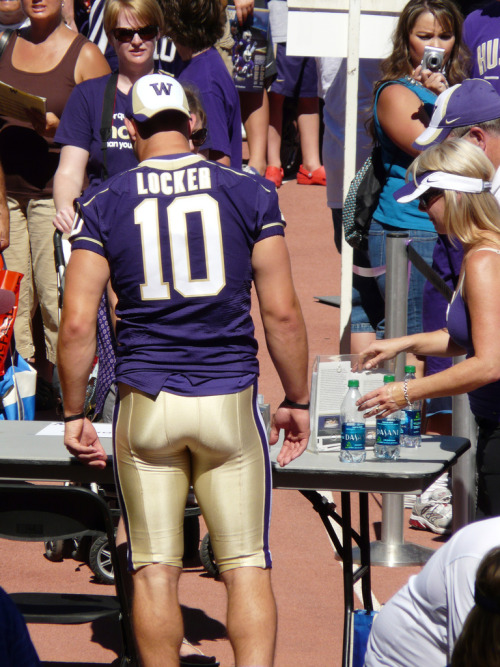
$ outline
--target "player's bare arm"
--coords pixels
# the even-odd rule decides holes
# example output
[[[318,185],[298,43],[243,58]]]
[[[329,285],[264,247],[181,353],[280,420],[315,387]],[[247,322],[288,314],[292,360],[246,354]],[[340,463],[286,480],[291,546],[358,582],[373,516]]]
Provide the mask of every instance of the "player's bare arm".
[[[76,250],[72,254],[67,267],[64,300],[58,342],[57,363],[64,400],[64,417],[73,417],[83,413],[86,388],[96,349],[96,327],[99,302],[109,279],[109,268],[106,260],[101,256],[86,250]],[[70,452],[84,462],[90,465],[104,466],[107,458],[90,421],[80,418],[65,423],[65,444]]]
[[[289,255],[284,238],[280,236],[274,236],[255,244],[252,260],[255,282],[268,350],[281,380],[286,397],[294,403],[305,405],[309,403],[308,375],[308,346],[306,329],[300,306],[293,284]],[[285,465],[305,451],[309,437],[309,410],[280,406],[274,417],[270,440],[270,444],[276,444],[281,428],[285,431],[284,443],[278,458],[279,465]]]

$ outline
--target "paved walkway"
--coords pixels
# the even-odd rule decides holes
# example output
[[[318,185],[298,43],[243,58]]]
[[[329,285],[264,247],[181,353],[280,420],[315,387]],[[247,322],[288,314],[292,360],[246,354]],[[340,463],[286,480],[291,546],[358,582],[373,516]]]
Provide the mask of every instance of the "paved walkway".
[[[314,667],[339,666],[341,661],[343,596],[341,565],[335,560],[331,545],[319,519],[308,503],[298,492],[276,491],[273,498],[271,545],[274,561],[273,579],[279,611],[279,628],[276,667]],[[284,183],[279,192],[282,209],[288,224],[287,235],[296,287],[301,301],[308,329],[311,356],[338,353],[338,310],[314,302],[314,295],[340,294],[340,258],[334,247],[330,212],[327,208],[325,188],[314,186],[297,186],[295,182]],[[43,556],[43,545],[17,543],[0,540],[0,583],[7,591],[24,590],[57,590],[69,584],[74,591],[103,592],[107,587],[92,583],[90,571],[86,565],[69,559],[61,563],[50,563]],[[208,577],[200,567],[187,570],[181,581],[181,600],[185,606],[186,634],[193,643],[198,643],[205,653],[217,656],[223,667],[233,666],[232,650],[225,636],[225,598],[223,584]],[[112,627],[99,624],[95,626],[31,626],[30,631],[42,659],[74,664],[112,664],[116,657],[117,637]],[[373,568],[373,590],[377,600],[383,604],[420,567],[386,568]],[[261,380],[259,389],[274,410],[282,399],[282,391],[266,350],[257,311],[255,311],[256,329],[260,345]],[[406,529],[406,540],[437,548],[443,540],[429,533]],[[380,496],[369,498],[373,539],[380,533]],[[339,502],[338,493],[333,496]]]

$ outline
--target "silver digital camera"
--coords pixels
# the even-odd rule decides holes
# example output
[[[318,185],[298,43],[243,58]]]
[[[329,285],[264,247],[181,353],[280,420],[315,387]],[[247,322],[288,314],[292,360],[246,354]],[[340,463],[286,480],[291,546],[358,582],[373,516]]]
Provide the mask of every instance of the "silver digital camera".
[[[444,58],[445,49],[439,47],[435,47],[425,46],[424,51],[423,57],[421,62],[422,70],[429,70],[435,72],[442,70]]]

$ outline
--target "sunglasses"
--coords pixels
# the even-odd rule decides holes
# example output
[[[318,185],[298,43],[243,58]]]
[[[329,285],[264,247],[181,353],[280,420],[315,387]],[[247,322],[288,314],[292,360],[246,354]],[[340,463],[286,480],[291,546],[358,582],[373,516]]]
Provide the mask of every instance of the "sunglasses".
[[[195,147],[201,146],[205,143],[208,133],[208,128],[201,128],[191,133],[190,139]]]
[[[439,197],[443,195],[443,190],[438,189],[434,188],[431,188],[418,197],[419,203],[422,210],[427,210],[432,202]]]
[[[136,34],[144,41],[152,40],[158,35],[158,26],[154,25],[149,25],[137,29],[125,28],[113,28],[111,31],[116,40],[122,43],[130,43]]]

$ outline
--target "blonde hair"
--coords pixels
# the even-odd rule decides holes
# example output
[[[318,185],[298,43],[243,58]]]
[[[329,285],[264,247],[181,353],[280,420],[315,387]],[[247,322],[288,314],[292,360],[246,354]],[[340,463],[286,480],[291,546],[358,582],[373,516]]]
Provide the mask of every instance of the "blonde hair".
[[[467,193],[444,189],[445,211],[443,223],[448,236],[457,238],[466,246],[473,246],[484,241],[484,231],[500,233],[500,208],[494,195],[488,190],[478,193]],[[480,179],[491,182],[495,173],[493,166],[480,148],[463,139],[455,139],[433,146],[421,153],[410,166],[407,172],[407,179],[410,175],[418,184],[420,174],[437,171]]]
[[[160,5],[157,0],[106,0],[103,15],[103,23],[106,34],[109,34],[116,26],[119,14],[121,10],[125,11],[129,17],[136,19],[138,24],[147,25],[157,25],[159,29],[159,35],[163,35],[165,31],[164,24],[164,16]]]

